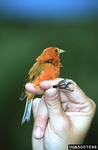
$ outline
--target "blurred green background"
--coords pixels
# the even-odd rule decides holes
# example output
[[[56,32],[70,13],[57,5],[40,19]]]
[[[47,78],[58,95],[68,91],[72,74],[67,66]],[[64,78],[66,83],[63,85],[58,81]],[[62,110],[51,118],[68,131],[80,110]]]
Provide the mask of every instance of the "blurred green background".
[[[42,52],[44,48],[51,46],[56,46],[63,49],[67,51],[64,55],[61,55],[61,61],[63,65],[63,68],[61,68],[61,73],[60,77],[66,78],[70,78],[76,82],[88,96],[94,100],[97,105],[97,101],[98,73],[98,53],[97,49],[98,29],[98,20],[96,19],[85,20],[71,21],[62,21],[58,20],[54,21],[34,21],[29,22],[27,21],[23,22],[15,20],[14,21],[10,19],[8,20],[2,17],[1,16],[0,25],[0,119],[0,139],[1,137],[0,144],[0,149],[3,150],[7,149],[14,150],[22,150],[20,149],[28,150],[32,149],[31,143],[31,139],[33,124],[33,116],[31,116],[30,122],[25,124],[21,125],[21,121],[25,105],[25,101],[19,101],[19,97],[21,93],[23,84],[26,76],[30,68],[35,61],[36,57]],[[85,140],[85,143],[93,144],[98,142],[97,131],[97,119],[98,117],[97,112],[92,123],[91,127]]]

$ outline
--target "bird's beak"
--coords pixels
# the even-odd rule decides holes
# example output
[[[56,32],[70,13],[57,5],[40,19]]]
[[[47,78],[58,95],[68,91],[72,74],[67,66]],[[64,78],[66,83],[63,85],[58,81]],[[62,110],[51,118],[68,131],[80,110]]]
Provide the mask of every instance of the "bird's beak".
[[[66,52],[65,50],[61,49],[59,49],[59,54]]]

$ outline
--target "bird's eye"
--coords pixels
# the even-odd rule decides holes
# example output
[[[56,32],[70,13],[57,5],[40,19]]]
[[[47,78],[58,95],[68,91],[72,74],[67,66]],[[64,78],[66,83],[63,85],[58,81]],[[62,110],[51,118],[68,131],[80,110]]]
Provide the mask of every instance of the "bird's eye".
[[[59,51],[57,49],[53,51],[56,53]]]

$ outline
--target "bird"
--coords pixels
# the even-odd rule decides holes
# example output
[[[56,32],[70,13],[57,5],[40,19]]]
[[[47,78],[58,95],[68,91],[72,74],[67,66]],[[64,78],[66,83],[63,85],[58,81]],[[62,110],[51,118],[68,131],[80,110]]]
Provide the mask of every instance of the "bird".
[[[53,80],[59,77],[60,73],[60,67],[62,67],[62,65],[60,61],[60,54],[65,52],[66,51],[57,47],[47,47],[49,48],[45,48],[41,54],[36,58],[36,61],[29,71],[26,80],[25,78],[25,83],[23,84],[23,88],[22,93],[19,99],[21,100],[25,100],[23,99],[27,98],[24,112],[21,124],[22,124],[26,121],[29,122],[31,114],[32,104],[35,94],[33,94],[27,91],[25,88],[26,83],[33,83],[35,88],[40,89],[40,82],[44,81],[45,80]]]

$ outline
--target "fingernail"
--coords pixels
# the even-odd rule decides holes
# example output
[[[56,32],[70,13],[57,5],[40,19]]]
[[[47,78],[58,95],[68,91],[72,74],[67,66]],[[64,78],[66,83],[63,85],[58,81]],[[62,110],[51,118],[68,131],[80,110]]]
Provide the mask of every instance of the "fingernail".
[[[48,92],[46,93],[48,98],[54,99],[54,98],[58,96],[58,94],[57,89],[54,89],[52,88],[46,91]]]
[[[31,83],[27,83],[25,86],[26,89],[31,88],[32,84],[31,86]]]
[[[33,136],[36,138],[40,138],[41,136],[41,128],[37,127],[33,132]]]
[[[33,86],[33,84],[32,83],[28,83],[24,86]]]

